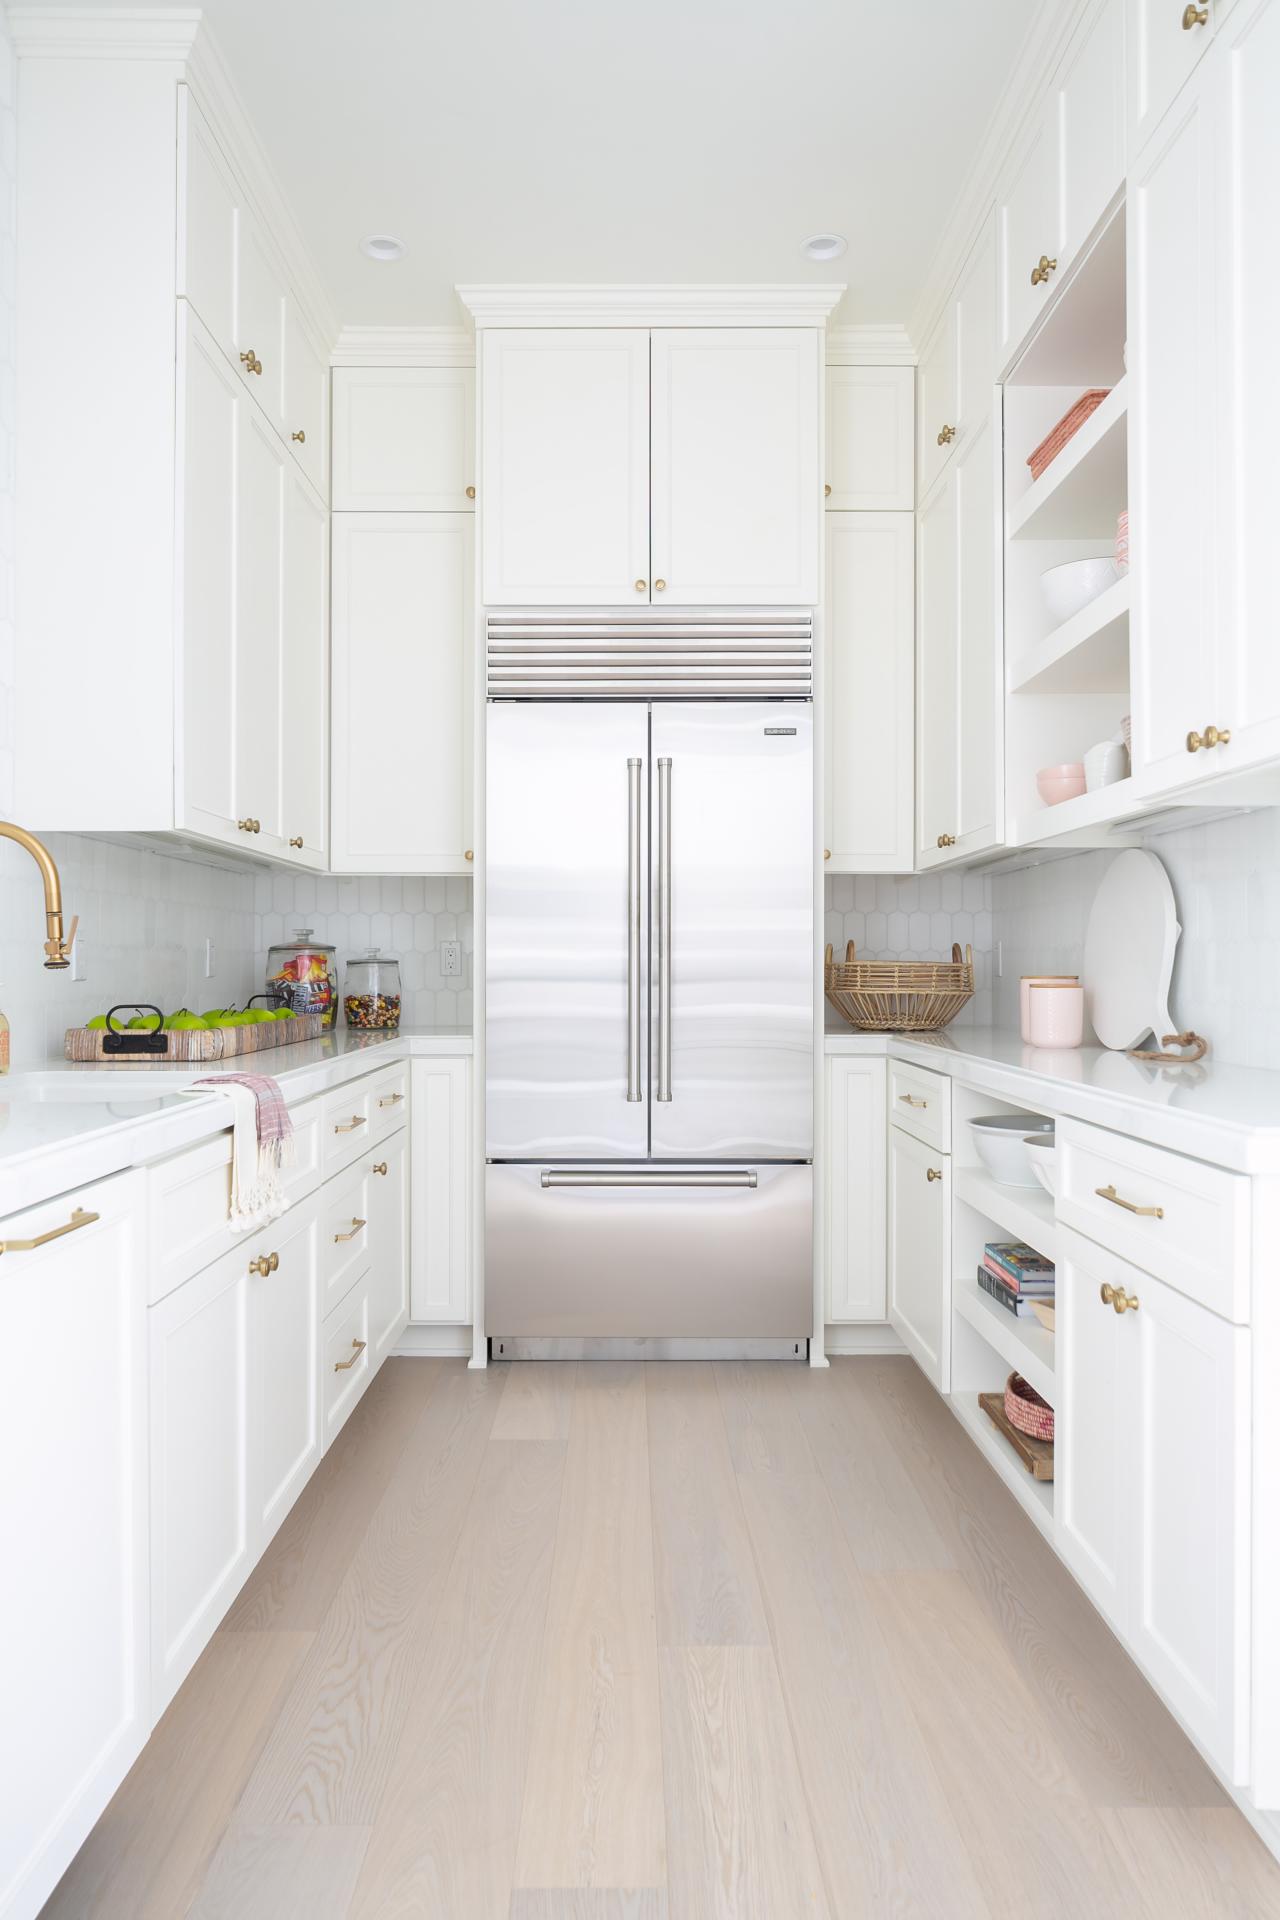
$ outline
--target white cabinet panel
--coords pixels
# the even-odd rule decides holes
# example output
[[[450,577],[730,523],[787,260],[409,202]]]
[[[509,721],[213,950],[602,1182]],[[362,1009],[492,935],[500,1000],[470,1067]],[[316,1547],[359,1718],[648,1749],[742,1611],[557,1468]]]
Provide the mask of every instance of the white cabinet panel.
[[[953,447],[957,453],[963,453],[976,433],[990,420],[995,403],[994,386],[997,368],[997,299],[995,215],[991,215],[965,261],[953,298],[956,369],[956,396],[952,412],[957,429]]]
[[[335,511],[467,511],[474,496],[475,477],[473,371],[466,367],[433,368],[338,368],[333,371],[333,505]]]
[[[827,515],[827,591],[824,623],[826,747],[825,843],[830,854],[828,872],[910,872],[913,864],[913,835],[915,520],[910,513],[840,513]]]
[[[317,351],[301,319],[295,301],[289,299],[286,314],[285,412],[284,429],[295,461],[323,499],[328,498],[329,485],[328,432],[330,367]]]
[[[1002,364],[1011,359],[1044,307],[1063,260],[1064,249],[1061,214],[1059,135],[1056,99],[1051,94],[1028,141],[1010,169],[998,201],[998,239],[1000,266],[999,358]],[[1032,281],[1033,272],[1046,276]]]
[[[819,460],[820,333],[812,328],[655,329],[652,336],[652,563],[654,597],[679,604],[815,604],[819,594],[818,565],[822,487]]]
[[[141,1748],[150,1725],[147,1677],[148,1544],[144,1206],[142,1176],[130,1172],[0,1223],[6,1245],[0,1283],[13,1353],[0,1403],[0,1448],[5,1466],[1,1503],[5,1561],[4,1629],[7,1652],[0,1765],[5,1817],[0,1822],[0,1911],[35,1916]],[[13,1243],[65,1227],[76,1209],[97,1217],[76,1231],[25,1251]]]
[[[1055,1356],[1062,1414],[1055,1436],[1055,1513],[1057,1550],[1107,1618],[1117,1619],[1126,1594],[1124,1560],[1129,1551],[1129,1481],[1132,1475],[1130,1385],[1126,1364],[1128,1327],[1119,1327],[1114,1310],[1100,1299],[1100,1287],[1112,1272],[1109,1256],[1070,1235],[1057,1263]],[[1100,1262],[1108,1262],[1105,1274],[1097,1269]]]
[[[827,1060],[826,1162],[826,1320],[832,1323],[883,1321],[886,1314],[886,1212],[887,1178],[886,1066],[883,1060],[836,1056]]]
[[[888,1318],[929,1380],[944,1394],[950,1388],[951,1255],[951,1206],[950,1157],[892,1125],[889,1129]]]
[[[957,511],[953,476],[949,474],[924,505],[918,517],[918,568],[916,706],[917,844],[921,865],[936,864],[941,856],[939,844],[942,837],[959,835],[957,680],[959,616],[957,585]]]
[[[332,865],[336,871],[397,874],[469,872],[472,745],[472,514],[337,514],[333,521]]]
[[[393,1348],[409,1318],[409,1134],[402,1128],[369,1157],[369,1234],[371,1250],[369,1336],[374,1368]]]
[[[1105,0],[1089,22],[1055,86],[1061,159],[1062,227],[1063,264],[1077,252],[1123,182],[1126,168],[1124,81],[1124,0]]]
[[[250,1477],[253,1559],[261,1554],[317,1466],[321,1452],[319,1355],[320,1313],[318,1225],[315,1206],[288,1213],[246,1244],[241,1256],[245,1262],[264,1253],[279,1261],[266,1276],[255,1274],[250,1278],[249,1312]]]
[[[469,1060],[462,1058],[415,1059],[412,1068],[411,1185],[413,1223],[410,1315],[415,1322],[462,1323],[470,1318],[471,1301]]]
[[[556,604],[632,605],[647,601],[649,593],[649,333],[640,329],[490,331],[481,338],[482,473],[480,498],[483,598],[487,605]]]
[[[918,369],[919,487],[921,499],[926,497],[938,475],[949,459],[958,428],[959,399],[957,361],[958,343],[958,316],[955,302],[949,302],[923,351]]]
[[[951,475],[956,495],[956,541],[959,571],[956,680],[959,692],[957,852],[971,852],[996,843],[1001,832],[1003,652],[998,598],[997,543],[999,535],[994,435],[989,419],[958,447]]]
[[[915,371],[909,367],[828,366],[826,373],[826,506],[832,511],[912,511],[915,504],[914,471],[914,423]]]
[[[323,866],[328,843],[328,733],[329,650],[328,645],[329,519],[322,502],[295,473],[287,472],[284,480],[283,595],[280,734],[280,819],[287,854],[304,865]]]
[[[236,818],[253,820],[254,826],[244,833],[245,842],[259,853],[278,852],[285,846],[280,794],[285,490],[290,474],[284,446],[256,409],[242,412],[237,452],[236,519],[236,617],[234,727]]]
[[[1181,0],[1127,0],[1126,58],[1129,100],[1129,152],[1132,157],[1146,143],[1210,44],[1218,16],[1227,10],[1216,0],[1196,0],[1191,8]]]
[[[188,300],[225,355],[234,358],[236,245],[240,195],[234,175],[207,122],[185,86],[178,87],[178,192],[179,228],[177,292]]]
[[[286,430],[286,310],[288,299],[284,270],[265,231],[242,202],[237,221],[235,357],[247,386],[278,433]]]

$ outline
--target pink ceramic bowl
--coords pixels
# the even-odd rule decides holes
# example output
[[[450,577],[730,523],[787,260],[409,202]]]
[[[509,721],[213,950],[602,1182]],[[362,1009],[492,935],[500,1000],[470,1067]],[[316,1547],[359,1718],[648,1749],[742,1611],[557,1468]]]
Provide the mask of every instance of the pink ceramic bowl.
[[[1037,774],[1037,789],[1042,800],[1048,805],[1055,805],[1083,794],[1086,789],[1085,775],[1083,763],[1064,763],[1059,765],[1043,768]]]

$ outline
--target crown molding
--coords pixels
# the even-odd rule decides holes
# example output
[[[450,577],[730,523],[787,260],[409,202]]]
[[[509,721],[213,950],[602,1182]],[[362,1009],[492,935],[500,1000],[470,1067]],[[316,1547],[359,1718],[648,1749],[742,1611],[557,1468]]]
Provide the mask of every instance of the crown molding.
[[[927,279],[907,324],[912,339],[923,344],[937,321],[970,252],[995,203],[998,188],[1010,158],[1042,104],[1051,77],[1081,21],[1103,1],[1096,0],[1041,0],[1023,39],[1011,73],[991,119],[982,144],[962,184],[946,223]]]
[[[573,285],[508,284],[457,287],[457,295],[478,329],[513,327],[634,326],[824,326],[847,289],[839,284],[787,285],[750,284],[738,285]]]
[[[476,358],[474,334],[469,329],[440,326],[413,327],[368,325],[342,327],[329,358],[334,367],[423,367],[471,366]]]
[[[200,8],[165,9],[13,6],[6,10],[9,32],[19,56],[51,58],[109,58],[182,62],[187,58],[201,28]]]
[[[913,366],[917,363],[918,355],[906,328],[899,323],[863,324],[828,328],[826,335],[826,361],[828,365]]]

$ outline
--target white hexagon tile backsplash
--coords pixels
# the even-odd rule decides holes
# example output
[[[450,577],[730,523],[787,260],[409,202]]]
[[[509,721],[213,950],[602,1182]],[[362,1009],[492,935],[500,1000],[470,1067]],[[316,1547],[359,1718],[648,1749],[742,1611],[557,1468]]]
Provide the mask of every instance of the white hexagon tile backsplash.
[[[992,957],[993,945],[992,878],[989,873],[948,872],[905,876],[828,876],[825,882],[825,939],[841,957],[852,939],[860,956],[870,959],[950,960],[953,943],[974,948],[975,993],[955,1024],[984,1026],[992,1023]]]

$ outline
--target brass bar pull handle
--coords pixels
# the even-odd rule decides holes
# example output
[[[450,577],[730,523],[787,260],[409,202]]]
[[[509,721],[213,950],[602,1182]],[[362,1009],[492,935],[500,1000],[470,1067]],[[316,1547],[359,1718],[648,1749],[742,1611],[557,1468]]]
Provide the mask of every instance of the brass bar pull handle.
[[[353,1116],[348,1123],[335,1123],[334,1130],[335,1134],[351,1133],[367,1122],[367,1116]]]
[[[34,1237],[0,1240],[0,1254],[7,1252],[28,1251],[38,1248],[52,1241],[97,1222],[101,1218],[98,1213],[76,1208],[68,1222]]]
[[[928,1103],[926,1099],[907,1093],[898,1096],[900,1102],[913,1107],[927,1108]]]
[[[363,1340],[353,1339],[352,1344],[353,1352],[347,1360],[334,1363],[334,1372],[347,1371],[355,1365],[360,1355],[365,1349],[367,1343]]]
[[[379,1108],[386,1108],[402,1102],[405,1097],[403,1092],[395,1092],[386,1096],[379,1097],[378,1102]]]
[[[1100,1299],[1103,1304],[1112,1306],[1117,1316],[1121,1316],[1127,1311],[1139,1311],[1140,1302],[1138,1296],[1127,1294],[1124,1289],[1115,1287],[1109,1283],[1103,1283],[1100,1287]]]
[[[257,1257],[249,1262],[249,1273],[255,1273],[264,1278],[279,1269],[280,1261],[278,1253],[273,1251],[269,1255]]]
[[[926,1173],[927,1181],[930,1183],[943,1180],[943,1172],[941,1169],[927,1168]]]
[[[1114,1184],[1094,1190],[1097,1196],[1137,1216],[1164,1219],[1164,1209],[1159,1206],[1142,1206],[1129,1201],[1118,1195],[1116,1188]]]
[[[340,1232],[334,1234],[334,1243],[338,1244],[352,1241],[362,1232],[367,1224],[367,1220],[353,1218],[350,1231]]]

